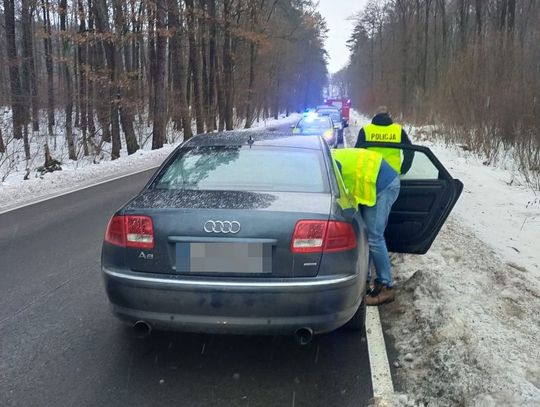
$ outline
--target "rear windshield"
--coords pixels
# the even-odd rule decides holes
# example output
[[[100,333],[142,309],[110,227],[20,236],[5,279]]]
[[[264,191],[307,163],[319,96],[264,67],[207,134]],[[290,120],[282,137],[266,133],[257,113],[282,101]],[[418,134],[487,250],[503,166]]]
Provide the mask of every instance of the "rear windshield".
[[[330,109],[322,109],[317,111],[317,113],[321,115],[327,115],[331,117],[334,122],[339,122],[341,119],[341,114],[338,110]]]
[[[324,130],[329,129],[332,127],[330,121],[326,118],[324,118],[320,117],[322,118],[308,119],[304,119],[300,120],[297,126],[297,128],[298,128],[305,131],[306,130]]]
[[[165,190],[220,190],[253,191],[310,192],[317,193],[328,192],[328,179],[321,151],[295,148],[263,147],[259,146],[255,147],[244,146],[226,147],[205,146],[181,149],[174,161],[162,171],[153,184],[153,188]]]

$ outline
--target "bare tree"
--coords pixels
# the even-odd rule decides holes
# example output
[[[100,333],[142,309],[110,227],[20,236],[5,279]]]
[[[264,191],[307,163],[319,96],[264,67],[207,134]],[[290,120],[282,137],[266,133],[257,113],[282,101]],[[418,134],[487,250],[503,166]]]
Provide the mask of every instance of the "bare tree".
[[[154,91],[153,131],[152,148],[161,148],[166,140],[166,129],[167,109],[165,93],[166,55],[167,40],[166,25],[167,0],[156,0],[155,4],[156,10],[156,53],[155,68]]]
[[[193,0],[186,0],[187,23],[189,47],[189,68],[193,89],[193,102],[197,133],[199,134],[204,132],[204,121],[202,108],[201,87],[201,63],[200,50],[196,43],[195,35],[196,31],[196,24],[197,20],[195,15],[194,2]]]
[[[14,137],[21,140],[22,136],[23,113],[22,108],[22,94],[21,83],[19,73],[19,67],[16,44],[15,25],[15,11],[14,0],[4,0],[5,37],[8,61],[9,71],[12,113],[13,131]]]
[[[71,160],[76,160],[77,158],[73,134],[73,124],[72,120],[73,108],[73,84],[68,62],[68,54],[70,45],[67,33],[66,16],[67,18],[67,0],[60,0],[59,6],[60,24],[60,28],[62,35],[62,52],[61,65],[63,74],[65,93],[64,109],[65,117],[66,138],[68,147],[68,155]]]

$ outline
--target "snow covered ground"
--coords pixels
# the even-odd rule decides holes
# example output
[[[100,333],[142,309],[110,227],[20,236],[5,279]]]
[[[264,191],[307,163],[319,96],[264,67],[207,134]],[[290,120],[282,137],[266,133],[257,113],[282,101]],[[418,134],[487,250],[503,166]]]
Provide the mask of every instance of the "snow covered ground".
[[[105,153],[102,160],[96,161],[94,157],[82,157],[75,161],[67,160],[67,152],[61,144],[64,140],[59,141],[59,147],[57,151],[53,151],[53,157],[61,160],[62,171],[57,171],[40,176],[35,169],[43,163],[43,154],[37,154],[37,158],[30,164],[32,169],[28,180],[24,180],[26,163],[22,158],[15,162],[4,182],[0,182],[0,212],[27,202],[43,199],[122,176],[158,167],[172,151],[182,141],[181,134],[175,143],[166,145],[160,150],[151,150],[151,141],[148,137],[143,148],[132,155],[128,156],[125,150],[125,143],[119,159],[111,161],[109,154]],[[254,122],[251,130],[271,129],[284,124],[292,123],[298,120],[298,115],[293,114],[288,117],[281,117],[277,120],[271,119]],[[32,146],[34,152],[38,147],[39,142]],[[104,151],[110,151],[110,146],[105,145]],[[14,145],[9,148],[17,149],[21,146]],[[22,144],[22,142],[14,141],[16,143]],[[19,156],[24,157],[23,152]]]
[[[396,398],[396,405],[471,406],[540,406],[540,192],[515,183],[516,174],[503,169],[484,166],[481,159],[459,149],[446,146],[431,137],[425,129],[410,128],[413,142],[429,146],[453,176],[465,183],[464,192],[428,254],[422,256],[394,255],[393,260],[397,299],[394,303],[381,307],[381,316],[389,334],[394,338],[399,359],[389,361],[397,367],[398,387],[404,392]],[[358,122],[350,130],[356,136],[359,127],[370,120],[355,113],[351,122]]]

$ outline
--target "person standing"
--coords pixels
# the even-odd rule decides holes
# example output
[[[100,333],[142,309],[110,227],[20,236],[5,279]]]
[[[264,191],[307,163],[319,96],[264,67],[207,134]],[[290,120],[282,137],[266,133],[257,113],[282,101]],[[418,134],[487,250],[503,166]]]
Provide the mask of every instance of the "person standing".
[[[370,258],[374,263],[377,275],[374,289],[370,291],[365,300],[367,305],[372,306],[394,301],[393,281],[391,265],[384,235],[392,205],[397,199],[400,189],[400,180],[398,172],[393,169],[389,163],[385,161],[381,153],[361,148],[346,148],[332,151],[333,157],[337,161],[346,187],[353,195],[361,213],[367,229]]]
[[[388,109],[384,106],[380,106],[377,110],[370,124],[363,126],[360,130],[355,144],[355,148],[366,148],[366,143],[394,143],[411,144],[409,137],[401,125],[394,123],[389,113]],[[404,158],[402,163],[401,156],[401,149],[395,149],[387,147],[367,147],[368,149],[379,152],[383,157],[398,174],[404,174],[411,168],[414,152],[410,150],[403,150],[404,154]]]

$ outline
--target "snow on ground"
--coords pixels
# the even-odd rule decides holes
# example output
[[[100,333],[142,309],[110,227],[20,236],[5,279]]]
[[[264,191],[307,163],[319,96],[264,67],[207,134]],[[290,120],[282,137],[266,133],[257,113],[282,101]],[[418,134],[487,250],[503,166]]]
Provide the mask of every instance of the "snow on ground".
[[[393,255],[397,299],[394,303],[381,307],[383,323],[394,340],[399,360],[389,361],[397,367],[398,388],[404,392],[396,398],[396,405],[471,406],[540,406],[540,243],[540,205],[538,192],[510,182],[516,175],[503,169],[484,166],[478,158],[433,140],[415,138],[418,129],[412,129],[413,142],[428,145],[453,176],[465,182],[464,192],[431,249],[425,256]],[[355,113],[351,133],[356,136],[359,127],[370,120]]]
[[[67,160],[67,152],[63,146],[53,153],[53,158],[60,158],[62,162],[62,171],[57,171],[40,176],[35,170],[31,172],[29,180],[24,180],[25,170],[25,160],[15,163],[16,167],[6,178],[5,182],[0,182],[0,211],[9,209],[25,203],[50,197],[118,177],[158,167],[181,141],[181,136],[176,143],[166,145],[160,150],[151,150],[151,141],[144,144],[143,148],[132,155],[128,156],[124,146],[119,159],[112,161],[105,159],[95,163],[95,157],[81,157],[78,161]],[[267,129],[272,130],[281,125],[295,122],[299,117],[295,113],[287,117],[255,121],[252,126],[251,130],[262,130]],[[38,155],[39,163],[34,163],[36,167],[42,164],[42,155]],[[110,146],[106,145],[103,150],[110,150]],[[63,138],[58,144],[63,144]]]

